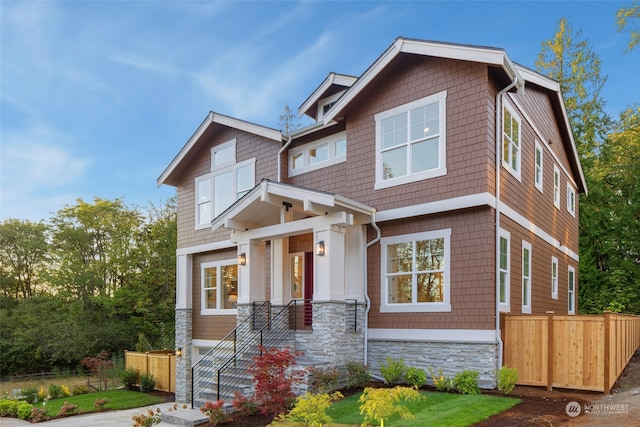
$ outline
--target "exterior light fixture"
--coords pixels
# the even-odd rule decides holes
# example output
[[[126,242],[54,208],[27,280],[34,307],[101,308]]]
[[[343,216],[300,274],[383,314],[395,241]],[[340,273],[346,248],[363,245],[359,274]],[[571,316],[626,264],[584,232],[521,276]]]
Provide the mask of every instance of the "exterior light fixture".
[[[183,356],[183,352],[181,347],[178,347],[175,351],[175,356],[177,357],[181,357]]]
[[[245,266],[246,264],[246,255],[243,251],[238,257],[238,264],[242,266]]]
[[[320,241],[316,243],[315,250],[315,254],[319,256],[324,256],[325,254],[325,245],[324,241]]]

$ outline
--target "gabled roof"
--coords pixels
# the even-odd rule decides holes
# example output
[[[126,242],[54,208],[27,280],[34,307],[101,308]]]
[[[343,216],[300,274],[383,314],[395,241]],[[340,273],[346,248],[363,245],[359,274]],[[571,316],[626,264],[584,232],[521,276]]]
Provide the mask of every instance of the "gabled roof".
[[[319,100],[334,93],[329,93],[330,89],[334,91],[345,90],[353,85],[353,84],[357,79],[357,77],[348,75],[331,72],[324,80],[302,104],[298,110],[298,114],[301,115],[305,114],[310,116],[316,118],[316,112],[314,111]]]
[[[282,133],[278,130],[256,124],[213,112],[209,112],[199,127],[164,171],[157,179],[157,186],[164,184],[176,186],[177,172],[194,147],[207,140],[219,127],[226,127],[240,130],[272,140],[281,144],[285,139]]]
[[[210,222],[214,231],[222,227],[238,231],[244,231],[278,224],[282,222],[281,213],[283,209],[292,211],[292,220],[299,220],[314,216],[323,216],[345,212],[355,216],[364,215],[369,218],[375,209],[339,195],[298,186],[276,182],[265,179]]]

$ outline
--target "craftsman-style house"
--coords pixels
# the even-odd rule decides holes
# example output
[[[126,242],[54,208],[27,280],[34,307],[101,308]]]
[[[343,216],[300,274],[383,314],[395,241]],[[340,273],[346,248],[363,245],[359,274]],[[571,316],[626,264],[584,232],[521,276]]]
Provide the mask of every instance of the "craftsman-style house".
[[[548,310],[571,314],[577,311],[578,233],[578,195],[587,189],[558,83],[515,63],[500,49],[399,38],[359,77],[330,73],[298,109],[315,123],[288,134],[211,111],[157,181],[178,188],[176,343],[183,355],[177,365],[177,401],[197,400],[200,394],[224,388],[224,369],[255,350],[257,343],[294,346],[310,364],[342,366],[347,360],[366,364],[375,375],[386,356],[404,359],[407,366],[443,368],[448,376],[465,369],[478,370],[482,387],[495,387],[494,370],[502,364],[499,312],[542,314]]]

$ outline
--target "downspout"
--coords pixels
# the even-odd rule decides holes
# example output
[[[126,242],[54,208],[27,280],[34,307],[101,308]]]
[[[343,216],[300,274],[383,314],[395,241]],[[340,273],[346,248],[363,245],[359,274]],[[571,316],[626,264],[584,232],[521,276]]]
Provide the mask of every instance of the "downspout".
[[[500,321],[500,227],[500,188],[502,144],[501,139],[501,125],[502,95],[517,85],[519,81],[516,75],[512,82],[506,87],[499,91],[496,97],[495,132],[495,141],[496,147],[495,154],[496,186],[495,209],[496,220],[495,221],[495,239],[496,247],[495,260],[496,272],[495,276],[496,282],[495,334],[498,347],[498,363],[497,369],[502,368],[503,356],[503,342],[501,338]]]
[[[282,147],[278,152],[277,161],[277,182],[281,182],[281,155],[288,147],[291,143],[292,142],[292,138],[289,134],[288,136],[288,140]]]
[[[364,316],[364,346],[363,363],[366,367],[368,363],[368,316],[371,306],[371,302],[368,293],[368,266],[367,255],[369,247],[380,241],[381,237],[381,233],[380,229],[376,223],[375,217],[376,215],[376,209],[371,214],[371,225],[376,231],[376,237],[371,241],[366,244],[365,259],[364,283],[365,291],[365,296],[366,306]]]

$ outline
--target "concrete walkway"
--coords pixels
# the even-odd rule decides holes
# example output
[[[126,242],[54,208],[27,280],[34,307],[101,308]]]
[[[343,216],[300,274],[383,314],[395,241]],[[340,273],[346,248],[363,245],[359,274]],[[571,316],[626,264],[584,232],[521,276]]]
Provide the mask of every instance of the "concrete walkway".
[[[146,413],[149,408],[155,412],[158,407],[163,414],[171,413],[180,414],[181,418],[187,419],[192,416],[198,415],[201,419],[202,415],[198,410],[189,410],[180,409],[173,411],[174,403],[168,402],[141,408],[130,409],[126,410],[102,412],[68,417],[47,421],[38,425],[46,427],[130,427],[134,425],[132,417],[136,415]],[[0,420],[0,427],[17,427],[34,426],[29,422],[18,419],[2,417]],[[157,426],[166,427],[177,425],[163,422]],[[194,425],[192,424],[177,424],[180,425]]]

